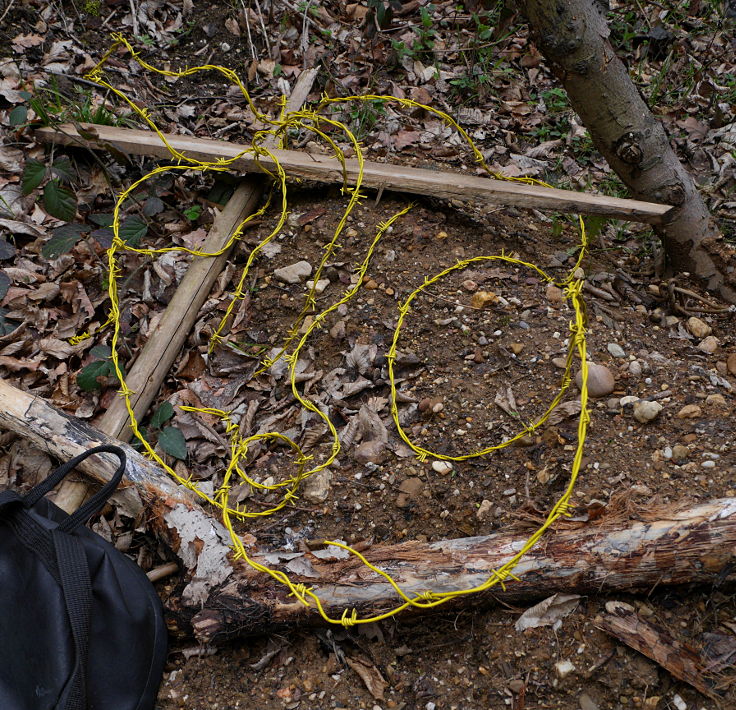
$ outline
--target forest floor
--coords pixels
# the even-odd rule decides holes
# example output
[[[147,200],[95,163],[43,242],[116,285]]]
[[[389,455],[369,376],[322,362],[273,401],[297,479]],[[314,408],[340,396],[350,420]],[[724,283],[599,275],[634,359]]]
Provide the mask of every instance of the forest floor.
[[[320,68],[311,97],[372,93],[408,97],[447,111],[466,127],[493,169],[509,176],[533,176],[561,187],[625,196],[532,45],[520,18],[501,3],[353,3],[179,3],[106,2],[10,4],[0,29],[7,56],[0,59],[0,375],[94,425],[117,393],[108,358],[107,301],[105,252],[114,195],[154,166],[148,159],[117,163],[114,156],[43,146],[23,124],[45,112],[58,120],[102,119],[134,125],[128,109],[79,80],[108,48],[110,30],[131,35],[146,59],[157,66],[227,65],[247,77],[258,107],[267,111],[305,66]],[[483,535],[508,529],[526,515],[548,510],[567,485],[577,437],[577,390],[572,385],[555,417],[519,445],[444,468],[419,462],[399,437],[391,418],[386,359],[401,302],[428,277],[473,255],[512,254],[560,278],[574,266],[580,237],[574,217],[420,198],[380,241],[356,297],[335,312],[299,354],[300,391],[325,405],[346,443],[320,486],[308,484],[297,505],[238,529],[262,549],[296,549],[314,539],[340,539],[355,546]],[[736,690],[729,688],[719,702],[704,696],[595,626],[611,595],[590,595],[554,625],[515,631],[522,609],[505,605],[410,618],[403,616],[352,629],[318,627],[286,635],[253,638],[212,648],[173,638],[158,709],[302,708],[397,709],[527,708],[679,710],[736,706]],[[733,446],[736,348],[733,313],[684,277],[666,278],[657,239],[647,226],[610,220],[586,220],[592,244],[585,263],[589,359],[607,369],[613,380],[591,404],[591,424],[574,499],[574,517],[638,512],[663,503],[736,496],[736,452]],[[572,312],[564,297],[526,266],[488,261],[454,273],[424,291],[402,328],[399,350],[410,355],[397,369],[401,423],[422,447],[459,456],[500,442],[542,414],[559,389]],[[180,475],[193,475],[205,489],[218,487],[228,443],[220,424],[177,409],[180,404],[249,412],[251,431],[282,430],[321,461],[333,444],[323,425],[292,400],[284,362],[253,378],[262,358],[276,349],[303,308],[306,286],[281,279],[279,270],[305,260],[314,272],[346,206],[338,187],[290,184],[288,223],[256,263],[224,346],[207,357],[207,342],[225,309],[250,250],[273,230],[275,216],[269,212],[247,232],[213,291],[144,425]],[[727,238],[736,239],[734,20],[721,2],[647,4],[615,2],[609,17],[614,40],[695,176]],[[248,143],[259,124],[228,86],[211,74],[169,83],[146,73],[121,53],[114,56],[110,80],[148,108],[163,130]],[[425,111],[402,112],[382,101],[349,105],[333,115],[349,124],[371,159],[451,170],[476,170],[453,131]],[[702,588],[655,588],[643,594],[615,596],[694,647],[728,678],[736,651],[736,603],[731,585]],[[144,246],[197,245],[213,220],[216,188],[229,188],[207,175],[164,177],[142,192],[125,218]],[[181,253],[157,258],[131,253],[122,258],[121,356],[128,371],[189,263]],[[402,194],[371,192],[352,214],[326,269],[316,308],[324,309],[344,293],[379,224],[410,203]],[[29,487],[52,467],[51,459],[12,434],[0,433],[0,486]],[[112,513],[94,525],[148,570],[170,559],[144,530]],[[279,478],[291,463],[282,450],[264,445],[250,450],[249,472],[260,481]],[[632,415],[636,398],[657,400],[663,409],[644,424]],[[52,198],[43,187],[58,178],[74,200],[72,214]],[[157,584],[164,601],[175,600],[183,582],[175,576]],[[242,501],[255,507],[276,501],[241,487]],[[87,329],[94,337],[71,346],[67,339]],[[320,150],[300,134],[293,144]]]

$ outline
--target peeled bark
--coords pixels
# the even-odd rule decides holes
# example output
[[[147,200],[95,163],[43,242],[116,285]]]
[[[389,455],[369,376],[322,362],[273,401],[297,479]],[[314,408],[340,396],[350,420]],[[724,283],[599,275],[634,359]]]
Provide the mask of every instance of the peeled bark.
[[[736,256],[732,247],[725,242],[715,221],[711,216],[691,176],[680,162],[671,146],[665,129],[652,113],[610,44],[608,26],[597,5],[591,0],[521,0],[520,5],[530,24],[533,39],[568,93],[571,104],[590,133],[593,142],[636,199],[665,203],[675,206],[666,224],[654,227],[663,242],[670,267],[676,272],[689,272],[700,279],[707,288],[731,303],[736,303]]]
[[[0,378],[0,428],[14,431],[48,452],[65,460],[95,445],[110,443],[122,446],[128,455],[126,502],[139,502],[137,514],[145,516],[151,530],[170,546],[180,560],[188,582],[180,597],[168,601],[169,628],[194,633],[201,641],[208,642],[320,623],[319,615],[289,596],[289,590],[229,554],[229,536],[221,524],[189,495],[166,476],[157,465],[128,446],[97,431],[41,399],[16,388]],[[633,521],[606,516],[572,531],[553,530],[519,562],[513,573],[519,577],[480,594],[460,598],[437,610],[492,603],[496,600],[516,601],[543,597],[559,591],[584,593],[648,590],[662,585],[719,584],[734,580],[733,565],[736,546],[736,499],[729,498],[653,511]],[[370,562],[387,572],[409,595],[465,589],[481,584],[492,570],[501,568],[523,545],[529,533],[507,532],[499,534],[426,543],[412,541],[394,545],[375,545],[362,552]],[[335,618],[354,609],[364,618],[395,608],[399,598],[387,581],[354,557],[322,559],[310,551],[253,551],[254,561],[288,573],[294,582],[306,583],[321,599],[326,612]],[[115,466],[108,457],[91,457],[79,467],[98,482],[108,480]]]

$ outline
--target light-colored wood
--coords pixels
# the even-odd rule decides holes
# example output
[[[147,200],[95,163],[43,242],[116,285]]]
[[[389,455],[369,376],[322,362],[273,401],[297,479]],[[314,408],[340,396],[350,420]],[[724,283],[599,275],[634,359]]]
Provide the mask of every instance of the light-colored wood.
[[[503,205],[602,216],[655,224],[663,222],[672,208],[666,205],[522,184],[451,172],[420,169],[367,161],[364,166],[363,185],[370,188],[385,189],[449,199],[476,200],[489,205]],[[37,129],[34,134],[40,139],[61,144],[81,145],[95,149],[105,149],[105,144],[111,144],[124,153],[167,158],[171,155],[154,132],[85,124],[83,129],[99,136],[93,140],[83,139],[73,125]],[[343,176],[339,161],[329,156],[277,149],[274,153],[290,178],[300,178],[342,184]],[[166,134],[166,138],[174,148],[197,160],[210,161],[222,158],[230,159],[247,150],[247,146],[227,142]],[[252,155],[243,155],[232,164],[233,169],[257,173],[262,169]],[[357,160],[347,160],[347,181],[354,186],[358,173]],[[260,165],[268,169],[274,168],[273,161],[267,157],[260,157]]]
[[[120,512],[140,520],[178,555],[189,580],[184,596],[196,605],[206,600],[212,588],[227,579],[232,571],[229,561],[228,533],[221,524],[200,506],[195,496],[177,484],[153,462],[143,456],[131,447],[99,431],[58,409],[43,399],[18,389],[5,380],[0,378],[0,429],[13,431],[55,458],[66,461],[100,444],[112,444],[122,447],[128,457],[124,484],[112,498]],[[101,483],[108,482],[119,464],[113,455],[89,457],[77,467],[91,479]]]
[[[287,589],[240,561],[234,563],[229,556],[229,538],[223,526],[178,487],[156,465],[128,446],[95,430],[43,400],[0,380],[0,428],[11,430],[58,458],[68,459],[96,445],[110,443],[122,446],[128,456],[126,500],[142,501],[146,524],[178,555],[189,582],[171,614],[182,630],[192,629],[202,641],[220,640],[235,636],[276,631],[301,624],[319,623],[319,615],[290,598]],[[512,602],[546,596],[558,591],[585,593],[648,590],[655,586],[730,581],[736,548],[736,497],[637,513],[636,520],[602,518],[576,529],[550,532],[514,569],[520,581],[508,580],[485,594],[463,597],[440,609],[448,610],[464,604],[492,604],[495,598]],[[482,583],[492,569],[499,569],[522,545],[527,535],[519,531],[428,543],[412,541],[396,545],[376,545],[362,552],[369,561],[391,575],[409,593],[437,592],[468,588]],[[260,563],[286,571],[295,582],[304,582],[319,595],[328,613],[339,618],[346,607],[368,617],[394,607],[398,598],[391,585],[356,559],[322,560],[305,551],[296,559],[292,550],[279,558],[260,551],[253,556]],[[98,481],[109,480],[116,462],[95,457],[79,466]],[[300,577],[286,566],[295,563],[311,575]]]
[[[149,335],[144,347],[126,377],[127,386],[132,390],[131,401],[136,420],[140,422],[157,394],[164,379],[178,356],[215,281],[224,268],[230,254],[230,249],[219,256],[194,260],[191,264],[155,328]],[[255,210],[263,194],[264,178],[256,175],[243,179],[223,210],[217,214],[203,247],[203,251],[213,253],[222,250],[239,224]],[[99,422],[100,431],[126,442],[132,438],[128,412],[123,398],[115,398]],[[67,481],[60,489],[56,499],[57,505],[68,512],[75,510],[83,501],[89,490],[83,481]],[[306,100],[316,77],[317,69],[310,69],[301,73],[286,104],[286,111],[298,110]]]

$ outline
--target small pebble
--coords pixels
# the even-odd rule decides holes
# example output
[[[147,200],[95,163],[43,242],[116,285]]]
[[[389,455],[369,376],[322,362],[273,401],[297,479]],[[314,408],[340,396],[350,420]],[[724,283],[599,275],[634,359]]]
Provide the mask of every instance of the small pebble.
[[[671,447],[667,446],[663,449],[662,454],[665,459],[672,459],[673,457],[673,451]]]
[[[620,399],[620,406],[625,407],[634,404],[640,400],[640,398],[636,396],[631,395],[627,395]]]
[[[549,301],[554,304],[560,304],[565,301],[563,291],[558,287],[553,284],[548,284],[546,291],[546,296]]]
[[[378,288],[378,284],[375,280],[371,279],[369,279],[364,285],[367,290],[374,290]]]
[[[330,283],[329,279],[320,279],[314,285],[314,281],[310,280],[306,282],[306,286],[310,289],[314,286],[315,293],[319,295],[322,294]]]
[[[635,403],[633,409],[634,418],[641,423],[647,423],[656,419],[659,414],[662,410],[663,406],[657,402],[654,402],[646,400],[642,400]]]
[[[462,287],[466,290],[470,292],[474,292],[477,288],[478,284],[474,281],[470,279],[467,279],[462,282]]]
[[[611,394],[615,388],[615,379],[613,373],[605,366],[589,363],[588,368],[588,392],[591,397],[602,397]],[[580,389],[582,385],[582,372],[578,371],[576,375],[575,382]]]
[[[690,452],[689,448],[686,446],[681,444],[677,444],[672,447],[672,459],[677,462],[684,460],[689,456]]]
[[[304,281],[312,274],[312,266],[307,262],[303,260],[275,270],[273,275],[279,280],[291,284],[296,284]]]
[[[726,363],[727,369],[730,374],[736,375],[736,353],[731,353],[728,357]]]
[[[568,660],[564,660],[556,663],[554,667],[557,674],[561,680],[568,676],[571,672],[575,670],[573,663]]]
[[[689,404],[682,407],[679,411],[676,416],[681,419],[694,418],[699,418],[702,414],[702,410],[700,406],[693,404]]]
[[[518,355],[522,352],[524,348],[524,344],[520,343],[511,343],[509,347],[510,347],[511,351],[516,355]]]
[[[700,319],[693,316],[688,319],[687,326],[688,331],[696,338],[701,339],[711,334],[712,328],[706,323]]]
[[[709,394],[706,398],[705,402],[706,406],[717,408],[726,408],[727,406],[726,400],[724,396],[720,394]]]
[[[628,368],[631,375],[637,377],[641,376],[642,372],[642,368],[640,363],[635,360],[630,363]]]
[[[711,354],[717,350],[719,343],[718,339],[714,336],[711,335],[706,337],[699,343],[697,347],[702,351]]]
[[[490,500],[484,499],[480,504],[476,512],[476,517],[481,520],[491,517],[493,505]]]
[[[586,693],[582,693],[579,698],[579,704],[581,710],[599,710],[598,704]]]
[[[437,460],[432,463],[432,469],[437,473],[441,475],[446,475],[450,473],[453,469],[452,464],[447,461]]]
[[[488,291],[479,291],[474,293],[471,299],[471,307],[480,309],[498,301],[498,298],[495,293]]]
[[[560,369],[565,369],[566,365],[566,358],[560,357],[556,357],[558,358],[553,358],[551,362],[556,367]]]
[[[625,358],[626,354],[622,347],[616,343],[608,343],[607,348],[608,352],[614,357],[619,358]]]

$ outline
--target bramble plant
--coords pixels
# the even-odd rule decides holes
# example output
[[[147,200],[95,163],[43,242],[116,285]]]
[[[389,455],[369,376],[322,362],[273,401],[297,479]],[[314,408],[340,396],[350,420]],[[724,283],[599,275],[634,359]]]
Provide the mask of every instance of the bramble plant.
[[[159,447],[165,452],[178,459],[184,460],[187,456],[186,440],[181,430],[173,426],[163,426],[174,416],[174,407],[168,402],[164,401],[156,410],[150,419],[147,427],[140,427],[141,435],[148,440],[155,438]]]

